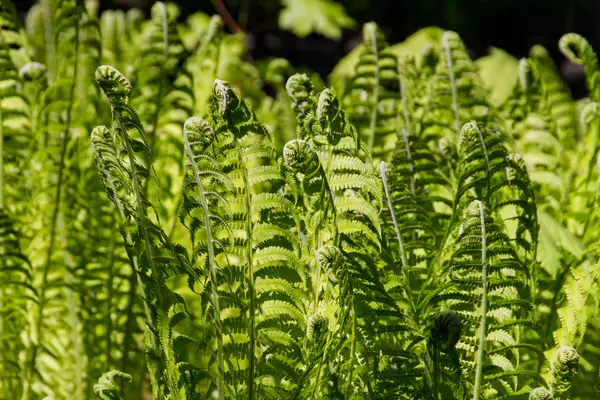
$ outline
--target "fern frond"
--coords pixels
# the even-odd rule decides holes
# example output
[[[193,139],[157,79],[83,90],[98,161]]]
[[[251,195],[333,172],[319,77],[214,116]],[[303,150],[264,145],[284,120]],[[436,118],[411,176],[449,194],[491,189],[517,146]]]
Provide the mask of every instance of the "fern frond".
[[[286,83],[286,89],[288,94],[292,101],[292,107],[296,114],[298,121],[298,125],[301,126],[301,123],[313,107],[314,103],[313,92],[313,85],[309,78],[306,74],[295,74],[288,79]]]
[[[140,49],[133,44],[141,40],[141,34],[143,15],[139,9],[133,8],[125,12],[121,10],[105,10],[101,15],[99,20],[101,35],[101,43],[102,47],[101,52],[102,57],[101,62],[105,65],[109,65],[114,66],[117,70],[124,71],[127,76],[132,76],[134,61],[138,58]]]
[[[520,262],[516,253],[510,245],[509,239],[500,226],[496,224],[488,208],[480,200],[474,200],[465,211],[458,228],[456,241],[451,258],[445,269],[445,276],[452,282],[455,289],[447,289],[449,305],[463,318],[465,331],[462,348],[469,352],[468,348],[473,346],[477,354],[472,367],[475,373],[475,379],[473,387],[473,398],[477,399],[495,379],[500,379],[501,375],[496,375],[483,365],[492,362],[490,350],[497,345],[504,346],[508,343],[515,343],[519,335],[519,330],[524,321],[531,319],[532,301],[528,285],[530,277],[528,268]],[[507,351],[504,357],[516,357],[515,366],[519,359],[519,352]],[[480,307],[472,300],[470,295],[474,291],[480,299]],[[502,329],[506,332],[502,336],[489,335],[496,329]],[[517,376],[522,375],[524,380],[528,379],[527,375],[511,368]],[[517,386],[505,389],[509,392],[516,391]],[[506,342],[506,333],[511,335]]]
[[[361,138],[366,142],[367,148],[376,160],[384,160],[386,154],[394,148],[396,137],[396,110],[398,106],[399,88],[396,57],[388,50],[383,34],[374,22],[370,22],[363,27],[363,39],[362,50],[348,93],[344,98],[344,102],[349,110],[349,119],[356,128]]]
[[[208,106],[210,104],[211,90],[214,81],[218,76],[221,59],[221,49],[223,37],[223,20],[218,16],[213,16],[208,26],[202,36],[200,44],[196,52],[187,61],[188,68],[193,80],[194,96],[195,102],[193,111],[193,115],[202,116],[207,116],[209,111]]]
[[[305,314],[300,296],[303,290],[305,278],[298,259],[298,244],[288,232],[298,226],[292,204],[280,191],[285,181],[275,160],[271,135],[252,110],[226,82],[217,80],[214,85],[211,106],[211,121],[213,134],[207,135],[210,130],[205,125],[204,144],[198,143],[202,156],[196,161],[220,166],[205,177],[214,181],[219,194],[213,201],[220,202],[219,196],[231,205],[231,214],[219,214],[220,228],[212,234],[224,243],[221,255],[215,254],[216,264],[224,271],[232,271],[217,279],[231,279],[241,283],[232,287],[231,299],[237,299],[228,308],[238,308],[239,320],[223,320],[223,332],[240,332],[239,343],[224,344],[225,354],[237,348],[235,356],[246,359],[239,367],[238,376],[232,376],[225,394],[226,398],[240,395],[240,389],[235,387],[236,378],[245,381],[244,396],[255,398],[259,396],[280,397],[293,390],[299,376],[300,350],[298,340],[306,330]],[[286,237],[276,232],[287,232]],[[231,239],[231,246],[224,245]],[[263,237],[269,232],[270,238]]]
[[[69,219],[67,197],[71,186],[68,177],[69,162],[74,158],[70,151],[75,143],[73,132],[75,126],[76,80],[81,54],[80,40],[82,4],[74,0],[63,0],[53,7],[46,3],[44,9],[45,17],[43,25],[47,41],[46,52],[48,86],[41,96],[40,122],[36,121],[37,135],[34,146],[37,150],[29,173],[40,177],[40,182],[33,187],[30,194],[33,198],[28,217],[42,226],[30,243],[27,251],[33,264],[36,278],[35,283],[39,298],[39,304],[28,311],[35,324],[29,334],[30,344],[23,373],[24,389],[22,399],[28,399],[31,395],[52,394],[62,396],[69,392],[77,396],[82,396],[85,389],[85,373],[80,366],[84,351],[81,341],[79,317],[65,311],[77,309],[78,298],[70,286],[75,280],[69,269],[68,249],[67,245],[76,232],[68,230],[62,222]],[[44,209],[36,206],[45,202],[52,204]],[[57,374],[58,368],[70,373],[62,375]]]
[[[181,254],[181,250],[170,242],[158,224],[158,220],[147,211],[153,207],[144,194],[143,189],[146,181],[154,180],[149,145],[142,125],[137,114],[128,103],[131,86],[124,76],[111,67],[101,66],[96,70],[96,79],[111,104],[113,116],[112,130],[102,127],[96,128],[92,137],[97,157],[98,167],[102,173],[107,192],[115,204],[122,212],[121,217],[126,227],[123,233],[129,253],[137,275],[138,287],[146,308],[146,319],[150,329],[150,344],[147,350],[147,356],[151,366],[154,394],[163,390],[175,399],[183,398],[186,388],[179,383],[179,373],[171,347],[173,338],[170,331],[166,334],[160,331],[176,314],[175,307],[183,301],[164,284],[169,277],[185,268],[185,254]]]
[[[19,33],[14,23],[14,17],[9,6],[3,3],[0,7],[0,151],[0,208],[8,208],[10,212],[18,212],[14,208],[17,203],[11,200],[23,195],[18,189],[22,185],[21,180],[12,178],[18,176],[18,172],[24,169],[27,154],[26,150],[31,139],[30,129],[31,129],[29,104],[24,94],[20,88],[23,83],[19,70],[15,64],[12,54],[11,46],[19,46]]]
[[[575,104],[568,88],[561,78],[560,74],[546,49],[539,45],[531,47],[529,57],[534,63],[539,74],[540,83],[553,120],[555,121],[558,134],[562,141],[568,146],[572,146],[577,135],[576,125],[577,125]]]
[[[288,141],[296,137],[297,131],[297,121],[295,113],[293,109],[296,106],[288,93],[288,89],[286,83],[292,74],[292,68],[289,62],[284,59],[277,58],[269,61],[264,78],[265,82],[273,87],[275,91],[275,99],[268,96],[263,99],[260,110],[260,114],[265,124],[273,134],[275,149],[279,152]]]
[[[27,310],[32,304],[37,302],[36,290],[32,285],[32,267],[27,257],[21,252],[20,237],[14,226],[14,222],[9,217],[4,210],[0,208],[0,279],[2,283],[0,290],[0,334],[0,365],[3,371],[0,381],[0,387],[3,393],[10,392],[17,398],[21,396],[23,383],[20,376],[23,365],[19,358],[26,350],[27,343],[21,338],[21,333],[28,330],[30,323],[27,319]]]

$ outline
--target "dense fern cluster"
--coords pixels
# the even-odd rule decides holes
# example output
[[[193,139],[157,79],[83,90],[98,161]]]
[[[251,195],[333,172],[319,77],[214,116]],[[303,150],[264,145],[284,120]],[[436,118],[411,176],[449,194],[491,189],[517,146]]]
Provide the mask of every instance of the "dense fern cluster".
[[[148,19],[137,10],[99,12],[96,1],[43,0],[30,10],[22,27],[10,1],[0,2],[0,398],[5,399],[192,399],[591,399],[599,394],[600,328],[599,200],[600,90],[598,59],[586,39],[567,33],[558,44],[564,55],[585,68],[590,97],[574,103],[544,47],[533,47],[529,58],[518,61],[498,50],[474,63],[457,33],[427,27],[399,45],[389,45],[375,23],[365,24],[362,43],[337,66],[328,86],[311,72],[297,73],[286,60],[246,61],[243,34],[227,35],[220,18],[195,13],[183,22],[173,4],[155,3]]]

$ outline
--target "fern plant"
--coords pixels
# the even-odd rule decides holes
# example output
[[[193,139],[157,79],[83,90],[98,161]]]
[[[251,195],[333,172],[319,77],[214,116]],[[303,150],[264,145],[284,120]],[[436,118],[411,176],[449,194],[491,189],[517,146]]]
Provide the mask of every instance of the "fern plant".
[[[9,0],[0,4],[0,370],[0,398],[155,399],[426,399],[592,399],[600,365],[597,310],[600,303],[598,184],[599,120],[597,58],[588,41],[574,33],[565,35],[558,46],[569,59],[584,66],[590,98],[576,105],[544,48],[536,46],[524,60],[507,59],[517,79],[508,85],[483,70],[499,64],[493,53],[487,63],[473,62],[457,33],[431,29],[417,33],[429,43],[417,49],[415,38],[390,46],[374,21],[363,26],[363,44],[337,67],[329,86],[310,71],[299,72],[283,58],[254,63],[245,57],[244,33],[228,34],[220,17],[196,13],[183,21],[176,6],[157,2],[148,17],[136,10],[99,12],[98,1],[42,0],[29,11],[22,26]],[[332,2],[317,1],[311,6],[337,14]],[[338,35],[329,19],[315,29]],[[494,85],[506,85],[504,98],[493,93]],[[287,5],[283,19],[303,7]]]

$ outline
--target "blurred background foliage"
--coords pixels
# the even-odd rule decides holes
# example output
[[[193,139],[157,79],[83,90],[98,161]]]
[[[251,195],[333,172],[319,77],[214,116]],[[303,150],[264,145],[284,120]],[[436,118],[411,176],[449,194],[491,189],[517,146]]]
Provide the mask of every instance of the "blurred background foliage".
[[[413,33],[424,27],[433,26],[456,31],[465,42],[473,58],[484,57],[498,47],[518,59],[526,56],[533,45],[540,44],[547,48],[560,68],[563,78],[569,85],[576,99],[586,96],[582,69],[564,59],[558,50],[557,43],[562,34],[573,31],[585,36],[595,48],[600,48],[600,0],[594,0],[222,0],[174,0],[180,7],[182,20],[198,10],[210,15],[227,11],[237,26],[247,34],[246,41],[253,59],[280,57],[287,59],[296,67],[307,67],[324,77],[328,75],[339,60],[360,42],[362,24],[371,21],[377,22],[391,44],[402,42]],[[100,0],[100,10],[137,7],[148,14],[155,0]],[[35,0],[17,0],[16,5],[23,16]]]

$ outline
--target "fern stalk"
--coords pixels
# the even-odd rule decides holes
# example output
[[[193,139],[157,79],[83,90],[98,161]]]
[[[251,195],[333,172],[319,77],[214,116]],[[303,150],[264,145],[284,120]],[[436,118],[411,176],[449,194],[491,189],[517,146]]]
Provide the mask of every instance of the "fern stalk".
[[[0,210],[4,208],[3,187],[4,160],[3,156],[4,150],[4,137],[3,120],[3,116],[2,107],[0,107]],[[1,328],[0,331],[1,333]]]
[[[147,254],[146,257],[148,261],[150,269],[154,277],[158,278],[160,276],[155,264],[148,232],[143,223],[145,217],[143,212],[144,208],[141,195],[142,191],[138,179],[138,173],[136,169],[136,162],[131,145],[131,143],[126,130],[122,123],[120,112],[113,107],[120,130],[121,136],[126,146],[131,169],[132,186],[133,186],[136,199],[139,223],[138,227],[141,232]],[[158,305],[162,303],[162,294],[159,289],[157,292]],[[154,335],[150,334],[150,339],[153,347],[156,345]],[[138,285],[142,284],[141,277],[137,274]],[[150,313],[148,309],[147,312],[148,316],[151,322]]]
[[[0,105],[0,211],[4,210],[3,209],[3,174],[4,160],[3,158],[4,144],[3,117],[2,108]],[[4,320],[3,316],[4,302],[0,300],[0,337],[4,337]],[[0,287],[0,299],[4,299],[4,292]],[[1,262],[0,267],[1,269],[3,266]],[[10,381],[11,385],[12,386],[12,381]],[[13,390],[12,387],[9,389]]]
[[[251,215],[251,194],[250,192],[251,186],[249,181],[247,168],[244,164],[244,159],[242,150],[238,138],[235,138],[237,151],[243,171],[243,178],[246,189],[246,223],[248,263],[248,273],[247,278],[248,280],[250,301],[248,329],[249,329],[249,365],[248,388],[248,400],[254,400],[254,389],[255,349],[256,345],[255,328],[255,298],[253,264],[252,231],[253,231]],[[226,99],[226,93],[223,87],[224,94],[223,95]]]
[[[373,106],[371,112],[369,129],[368,146],[368,151],[372,152],[375,138],[375,132],[378,115],[379,89],[380,74],[379,65],[379,55],[377,45],[377,36],[376,27],[374,24],[370,24],[366,27],[371,30],[371,43],[375,60],[374,64],[375,68],[375,82],[373,94]]]
[[[53,0],[42,0],[41,3],[43,16],[45,43],[46,57],[45,64],[47,68],[47,72],[48,82],[50,83],[54,82],[56,65],[54,60],[55,52],[55,48],[53,20]]]
[[[396,215],[391,197],[385,167],[386,169],[386,164],[383,160],[380,164],[381,177],[393,224],[399,246],[402,265],[402,271],[406,284],[406,290],[412,306],[412,293],[410,281],[410,274],[408,268],[408,264],[403,240],[399,225],[398,224]],[[415,188],[411,177],[411,190]],[[413,312],[414,310],[414,304],[413,306]]]
[[[134,257],[130,257],[130,261],[134,271],[129,282],[131,290],[128,306],[128,314],[126,332],[125,338],[130,337],[131,331],[130,333],[131,326],[130,322],[133,318],[134,305],[135,299],[134,288],[136,285],[136,280],[141,299],[146,299],[145,290],[144,286],[138,271],[139,271],[137,259]],[[123,205],[120,199],[116,196],[114,196],[114,203],[117,207],[120,218],[123,224],[125,224],[127,220]],[[110,174],[105,168],[103,163],[99,161],[98,165],[106,177],[111,189],[113,193],[117,193],[117,190],[113,180]],[[126,233],[124,237],[126,247],[133,248],[133,240],[131,237],[130,233],[124,230]],[[152,325],[152,320],[149,308],[148,307],[146,301],[143,301],[147,323]],[[128,347],[130,341],[126,341],[123,354],[127,355],[129,350]],[[125,371],[125,363],[128,357],[124,356],[122,360],[123,365],[121,369]],[[93,141],[92,142],[92,147],[97,155],[98,154]],[[153,337],[151,337],[151,342],[154,343]],[[112,285],[108,287],[112,289]],[[137,278],[135,281],[133,277]]]
[[[481,317],[479,331],[479,341],[476,359],[476,370],[474,386],[474,391],[473,400],[479,400],[480,390],[482,379],[482,371],[484,360],[484,350],[486,335],[487,294],[487,258],[485,220],[483,205],[479,200],[478,202],[481,226],[482,248],[481,258],[482,262],[482,290],[481,313]]]
[[[352,304],[352,342],[350,351],[351,357],[349,364],[348,378],[347,382],[345,398],[350,400],[350,391],[352,387],[353,376],[354,372],[354,367],[356,355],[357,329],[357,319],[355,301],[353,297]]]
[[[458,96],[456,88],[455,78],[453,66],[452,57],[450,49],[450,45],[448,41],[448,32],[445,32],[442,39],[442,42],[446,58],[448,73],[450,84],[452,99],[452,109],[454,114],[455,120],[455,128],[457,135],[461,129],[460,115],[459,111]]]
[[[112,363],[112,335],[113,327],[111,313],[113,305],[114,284],[115,272],[114,263],[115,265],[116,238],[114,234],[110,241],[108,266],[109,276],[107,282],[108,290],[106,302],[106,314],[108,317],[106,323],[106,333],[105,337],[106,343],[106,356],[107,358],[106,365],[110,367]],[[125,360],[128,357],[124,356]]]

